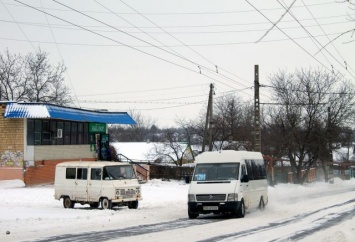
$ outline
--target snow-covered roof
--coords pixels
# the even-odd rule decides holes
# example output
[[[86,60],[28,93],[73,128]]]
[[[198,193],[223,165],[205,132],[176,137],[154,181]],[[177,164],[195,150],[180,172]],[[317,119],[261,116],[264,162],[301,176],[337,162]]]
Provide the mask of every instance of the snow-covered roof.
[[[113,124],[135,124],[135,121],[125,112],[107,112],[87,110],[75,108],[60,106],[52,104],[44,103],[20,103],[10,102],[12,103],[7,103],[6,108],[4,115],[4,118],[47,118],[67,120],[85,122],[93,122]]]

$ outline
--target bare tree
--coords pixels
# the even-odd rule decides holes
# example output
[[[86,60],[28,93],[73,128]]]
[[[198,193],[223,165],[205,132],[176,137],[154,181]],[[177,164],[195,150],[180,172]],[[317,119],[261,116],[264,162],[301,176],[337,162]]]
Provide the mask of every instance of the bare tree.
[[[64,80],[63,75],[66,69],[62,63],[60,63],[54,67],[50,64],[48,58],[48,54],[40,50],[34,54],[30,53],[30,54],[26,56],[25,61],[26,64],[25,73],[27,83],[28,93],[27,97],[29,102],[37,102],[54,103],[62,105],[72,102],[69,94],[69,90],[64,84]]]
[[[0,54],[0,95],[0,100],[4,100],[11,101],[21,100],[27,95],[26,80],[23,76],[23,71],[24,62],[20,55],[12,55],[7,49],[4,54]]]
[[[253,109],[252,105],[249,103],[244,103],[241,98],[234,95],[229,95],[221,98],[215,103],[214,108],[215,111],[214,116],[214,125],[213,129],[214,131],[213,135],[214,141],[219,141],[218,144],[214,142],[215,147],[218,149],[222,149],[226,143],[233,143],[233,149],[238,149],[242,147],[246,149],[251,149],[252,137]]]
[[[166,129],[164,133],[164,135],[165,141],[160,144],[155,145],[155,155],[162,158],[162,159],[173,163],[177,166],[182,166],[184,162],[184,160],[188,161],[193,160],[193,155],[189,153],[191,152],[190,146],[188,142],[183,142],[179,141],[179,133],[175,132],[175,129]],[[192,155],[189,157],[186,155],[188,154]]]
[[[2,100],[16,101],[42,102],[63,105],[71,103],[71,99],[69,90],[65,85],[63,75],[65,71],[65,68],[63,64],[59,64],[53,68],[49,63],[48,54],[40,50],[35,53],[31,53],[24,57],[10,54],[7,49],[4,54],[0,54],[0,81],[1,87],[0,94]]]
[[[293,74],[289,74],[285,72],[278,73],[270,78],[275,92],[275,101],[281,105],[273,108],[270,117],[272,128],[279,128],[279,146],[282,150],[278,153],[286,155],[289,159],[295,175],[295,182],[303,183],[306,176],[310,168],[315,165],[318,160],[325,162],[330,157],[324,155],[330,153],[327,144],[333,141],[337,135],[338,127],[345,122],[350,120],[353,112],[354,100],[353,94],[354,88],[350,83],[342,80],[339,76],[327,73],[321,70],[314,70],[310,69],[297,71]],[[302,170],[307,172],[302,176]],[[327,111],[330,106],[330,112]]]

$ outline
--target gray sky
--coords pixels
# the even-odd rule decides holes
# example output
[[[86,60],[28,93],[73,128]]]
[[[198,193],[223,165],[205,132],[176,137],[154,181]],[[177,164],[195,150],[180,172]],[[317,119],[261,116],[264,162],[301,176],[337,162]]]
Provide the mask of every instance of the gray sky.
[[[259,65],[260,84],[269,85],[268,77],[282,69],[292,72],[297,68],[322,68],[330,72],[334,71],[342,73],[346,79],[355,80],[355,46],[353,32],[341,36],[319,52],[322,47],[342,33],[355,28],[355,7],[338,0],[299,0],[295,1],[273,0],[140,0],[108,1],[80,0],[76,1],[28,0],[19,0],[35,8],[31,8],[13,0],[0,0],[0,49],[2,53],[7,47],[11,53],[26,55],[38,48],[50,53],[49,58],[52,64],[63,61],[67,68],[65,76],[67,85],[72,88],[76,107],[92,109],[100,108],[115,111],[137,110],[147,117],[154,119],[159,127],[172,126],[177,118],[184,119],[195,119],[206,109],[210,82],[215,84],[215,99],[232,92],[242,96],[246,102],[253,102],[254,65]],[[268,88],[260,88],[261,102],[268,102],[272,90]],[[51,15],[46,15],[38,10],[43,11]],[[285,13],[291,5],[289,12]]]

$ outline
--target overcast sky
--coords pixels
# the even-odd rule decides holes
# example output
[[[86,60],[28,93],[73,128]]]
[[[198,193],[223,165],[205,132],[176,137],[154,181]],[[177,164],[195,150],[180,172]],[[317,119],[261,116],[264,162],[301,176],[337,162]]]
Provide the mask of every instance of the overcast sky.
[[[328,45],[329,41],[343,33],[355,28],[355,7],[338,0],[300,0],[294,1],[274,0],[270,1],[258,0],[243,1],[239,0],[138,0],[110,1],[80,0],[76,1],[28,0],[0,0],[0,50],[2,54],[7,47],[11,53],[25,55],[38,49],[48,52],[51,63],[63,62],[67,68],[66,83],[71,89],[77,107],[92,109],[100,108],[112,111],[123,111],[136,110],[155,120],[159,127],[173,126],[176,119],[195,119],[206,109],[210,82],[215,84],[215,99],[232,92],[242,96],[246,102],[253,103],[254,65],[259,65],[260,84],[269,85],[269,76],[281,70],[292,72],[297,68],[322,68],[327,71],[341,72],[346,79],[355,80],[355,46],[353,32],[341,36]],[[261,102],[268,102],[272,89],[263,87],[260,91]],[[323,51],[318,51],[327,44]],[[285,14],[287,7],[289,12]]]

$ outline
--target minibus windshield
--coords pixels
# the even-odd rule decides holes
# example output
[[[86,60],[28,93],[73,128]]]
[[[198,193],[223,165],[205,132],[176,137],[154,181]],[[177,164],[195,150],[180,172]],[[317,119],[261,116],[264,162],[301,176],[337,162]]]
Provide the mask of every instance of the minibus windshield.
[[[130,179],[135,179],[136,177],[135,173],[132,166],[130,165],[121,165],[119,166],[105,166],[103,169],[103,180],[111,180]]]
[[[240,164],[238,163],[207,163],[205,164],[197,164],[195,168],[194,176],[193,177],[193,181],[205,181],[226,180],[238,180],[239,178],[239,170]]]

